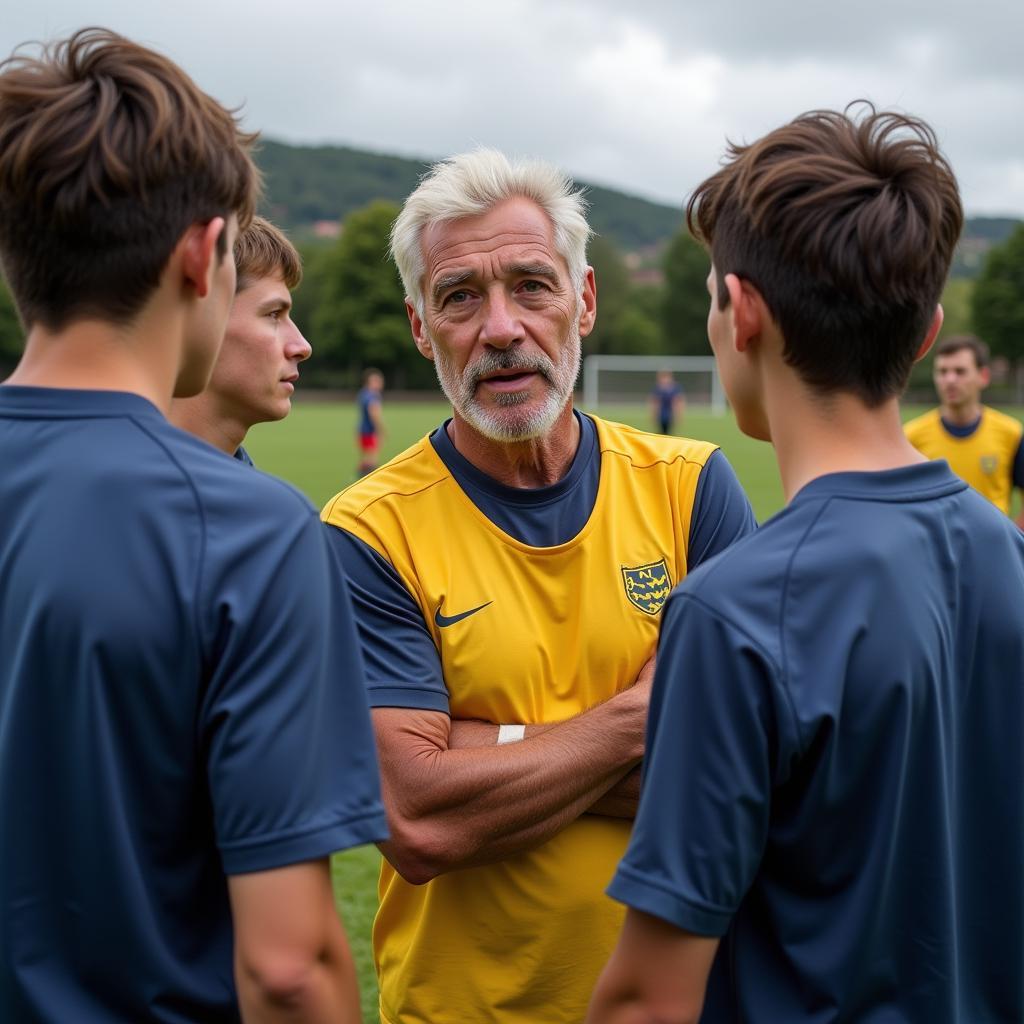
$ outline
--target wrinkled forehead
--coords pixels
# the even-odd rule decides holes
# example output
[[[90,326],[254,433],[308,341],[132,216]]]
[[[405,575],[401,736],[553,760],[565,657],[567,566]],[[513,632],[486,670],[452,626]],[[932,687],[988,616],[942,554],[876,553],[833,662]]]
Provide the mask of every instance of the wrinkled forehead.
[[[482,264],[496,266],[527,261],[548,263],[562,273],[566,262],[556,250],[553,225],[545,212],[530,200],[517,198],[504,201],[482,214],[432,224],[424,229],[421,239],[426,277],[428,281],[438,274],[462,265],[471,268]]]

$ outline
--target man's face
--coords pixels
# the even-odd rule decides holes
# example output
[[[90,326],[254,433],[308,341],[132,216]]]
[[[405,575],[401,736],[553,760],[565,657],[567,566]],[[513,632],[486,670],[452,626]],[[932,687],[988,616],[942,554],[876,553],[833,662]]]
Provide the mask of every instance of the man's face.
[[[208,391],[217,402],[221,413],[249,426],[259,422],[280,420],[290,412],[292,395],[299,375],[298,365],[311,355],[311,347],[290,318],[291,296],[279,272],[272,276],[257,279],[236,294],[232,305],[220,354],[211,376]]]
[[[942,405],[951,408],[963,408],[978,403],[983,389],[989,384],[989,370],[978,366],[973,351],[967,347],[934,357],[933,380]]]
[[[546,214],[532,201],[517,198],[505,201],[481,215],[441,224],[425,230],[422,241],[425,260],[423,320],[410,311],[417,347],[434,362],[441,386],[458,415],[484,436],[506,443],[546,435],[570,400],[579,368],[581,340],[592,328],[597,303],[592,270],[588,269],[581,296],[574,293],[565,261],[555,248],[553,228]]]

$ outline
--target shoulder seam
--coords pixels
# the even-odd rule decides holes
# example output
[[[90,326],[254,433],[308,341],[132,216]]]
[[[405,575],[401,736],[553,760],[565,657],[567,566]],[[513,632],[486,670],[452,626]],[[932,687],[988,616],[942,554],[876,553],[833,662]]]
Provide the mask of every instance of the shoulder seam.
[[[611,446],[599,448],[601,452],[627,459],[638,469],[650,468],[658,464],[671,465],[679,461],[699,466],[703,468],[708,460],[715,451],[720,450],[720,446],[707,442],[698,442],[711,446],[704,461],[689,457],[685,452],[680,452],[671,458],[658,457],[647,463],[635,462],[634,455]]]

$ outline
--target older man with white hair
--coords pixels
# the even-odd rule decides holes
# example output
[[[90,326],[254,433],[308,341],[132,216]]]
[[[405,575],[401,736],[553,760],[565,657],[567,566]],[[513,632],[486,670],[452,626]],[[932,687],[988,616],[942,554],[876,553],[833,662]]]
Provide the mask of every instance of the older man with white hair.
[[[582,197],[556,168],[483,149],[438,163],[407,200],[391,234],[414,341],[434,366],[454,414],[434,432],[330,501],[322,513],[347,572],[355,600],[393,840],[386,844],[374,941],[385,1024],[580,1021],[623,912],[602,893],[627,843],[634,811],[660,611],[674,583],[755,526],[750,507],[728,463],[712,443],[656,436],[576,412],[572,401],[583,339],[596,322],[596,283],[586,259],[587,225]]]

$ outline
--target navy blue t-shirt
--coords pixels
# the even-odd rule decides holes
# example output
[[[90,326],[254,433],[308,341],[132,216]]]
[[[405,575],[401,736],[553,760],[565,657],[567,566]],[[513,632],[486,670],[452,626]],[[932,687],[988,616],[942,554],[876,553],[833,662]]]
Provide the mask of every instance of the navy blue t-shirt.
[[[801,490],[787,508],[710,564],[686,577],[668,601],[659,646],[641,801],[630,845],[608,892],[622,902],[698,934],[724,937],[710,975],[704,1022],[830,1021],[863,1024],[1024,1021],[1024,534],[939,461],[878,473],[840,473],[819,477]]]
[[[216,1022],[238,1020],[232,968],[233,938],[225,876],[282,867],[386,835],[361,665],[346,590],[313,508],[298,492],[171,426],[151,403],[133,394],[0,386],[0,984],[0,1017],[5,1022]]]
[[[448,712],[448,696],[438,652],[419,607],[394,568],[368,544],[335,526],[327,526],[328,536],[347,572],[363,653],[371,706],[392,706],[395,692],[402,693],[403,706]],[[600,479],[601,457],[595,424],[590,417],[574,412],[580,427],[580,440],[570,469],[560,481],[542,488],[515,488],[503,484],[474,467],[454,446],[447,431],[448,421],[430,436],[430,442],[458,484],[487,517],[509,535],[533,547],[551,547],[568,542],[581,531],[592,513]],[[710,455],[697,484],[688,549],[688,566],[694,568],[757,526],[745,493],[721,450]]]
[[[370,413],[370,407],[381,402],[379,392],[369,388],[363,388],[358,392],[357,399],[359,414],[358,434],[365,436],[370,436],[377,434],[377,428]]]

